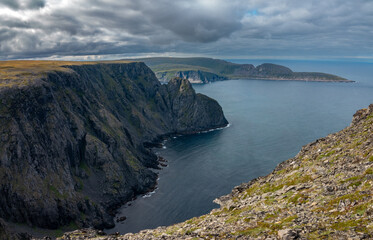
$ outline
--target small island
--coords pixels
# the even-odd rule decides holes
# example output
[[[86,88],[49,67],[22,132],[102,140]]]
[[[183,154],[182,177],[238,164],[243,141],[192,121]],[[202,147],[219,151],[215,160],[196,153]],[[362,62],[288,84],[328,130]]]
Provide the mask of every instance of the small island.
[[[238,64],[219,59],[205,58],[200,57],[192,58],[154,57],[156,58],[147,58],[135,59],[138,61],[142,61],[147,65],[155,72],[158,79],[162,82],[167,82],[174,77],[178,77],[187,79],[192,83],[198,83],[200,84],[218,81],[236,79],[284,80],[299,81],[337,82],[355,82],[345,78],[331,74],[316,72],[294,72],[289,68],[284,66],[268,63],[264,63],[255,67],[253,64]]]

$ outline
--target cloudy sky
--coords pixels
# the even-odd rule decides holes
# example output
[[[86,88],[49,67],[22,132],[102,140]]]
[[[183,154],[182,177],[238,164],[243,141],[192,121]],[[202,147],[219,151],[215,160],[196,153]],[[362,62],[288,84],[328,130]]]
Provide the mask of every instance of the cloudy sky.
[[[270,58],[373,58],[373,0],[311,0],[305,1],[291,0],[84,0],[0,0],[0,59],[39,58],[70,59],[110,59],[140,56],[206,56],[226,58],[253,58],[257,57]]]

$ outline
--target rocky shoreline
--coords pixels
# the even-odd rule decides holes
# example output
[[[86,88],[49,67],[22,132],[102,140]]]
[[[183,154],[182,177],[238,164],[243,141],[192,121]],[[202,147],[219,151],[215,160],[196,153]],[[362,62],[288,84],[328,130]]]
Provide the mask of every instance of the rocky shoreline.
[[[278,165],[272,173],[266,176],[258,178],[234,188],[232,193],[215,200],[222,207],[213,210],[208,214],[188,220],[182,223],[150,230],[143,230],[138,233],[121,235],[117,234],[106,236],[92,229],[79,230],[65,234],[60,239],[93,239],[97,240],[116,239],[127,240],[143,239],[289,239],[373,239],[373,104],[368,108],[357,111],[350,126],[338,132],[304,146],[296,156]]]
[[[204,133],[212,131],[222,130],[223,129],[230,126],[229,122],[228,124],[224,125],[220,127],[213,128],[202,131],[191,132],[185,133],[177,133],[167,134],[157,137],[156,140],[151,141],[153,142],[145,142],[144,145],[145,147],[150,149],[155,148],[162,148],[164,147],[164,143],[172,138],[189,135]],[[158,182],[157,184],[157,180],[152,188],[151,188],[147,191],[143,193],[139,194],[135,196],[130,200],[125,202],[115,210],[115,215],[117,214],[117,210],[123,206],[135,200],[140,196],[144,196],[155,191],[157,188]],[[153,169],[161,170],[166,167],[168,167],[167,160],[158,154],[157,157],[158,166]],[[122,222],[126,220],[126,216],[113,216],[113,219],[117,221],[115,222]],[[118,220],[119,217],[119,221]]]

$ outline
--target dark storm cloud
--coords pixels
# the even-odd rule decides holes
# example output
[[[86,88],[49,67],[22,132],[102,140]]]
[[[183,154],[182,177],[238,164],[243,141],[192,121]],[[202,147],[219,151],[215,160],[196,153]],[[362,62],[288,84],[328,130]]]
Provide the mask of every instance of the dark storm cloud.
[[[362,0],[348,1],[341,0],[311,1],[285,0],[233,0],[229,1],[217,0],[139,0],[135,1],[93,0],[0,0],[0,59],[35,57],[124,54],[131,55],[168,52],[215,56],[292,55],[333,55],[337,56],[348,55],[354,56],[363,55],[373,56],[373,1]]]
[[[1,0],[0,3],[0,5],[6,6],[10,8],[15,10],[24,9],[36,9],[43,8],[45,5],[45,1],[43,0]]]
[[[224,37],[228,37],[233,32],[241,28],[240,17],[236,15],[236,11],[238,10],[234,4],[230,5],[220,1],[200,1],[200,4],[195,4],[192,0],[191,4],[185,3],[180,5],[180,1],[160,1],[154,5],[148,4],[148,1],[143,1],[143,5],[141,6],[145,14],[148,15],[152,22],[169,30],[186,41],[207,43],[212,42]]]
[[[1,0],[0,2],[0,6],[1,5],[7,6],[13,9],[18,9],[20,7],[17,1],[11,0]]]
[[[2,42],[13,39],[16,36],[15,32],[11,31],[10,31],[7,29],[0,29],[0,42]]]
[[[45,1],[43,0],[30,0],[27,5],[27,8],[33,9],[42,8],[45,6]]]

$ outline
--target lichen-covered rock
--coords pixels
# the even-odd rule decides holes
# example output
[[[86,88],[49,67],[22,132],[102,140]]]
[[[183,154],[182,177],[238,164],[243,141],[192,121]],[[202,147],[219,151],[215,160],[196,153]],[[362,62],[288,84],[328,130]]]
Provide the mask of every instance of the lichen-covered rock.
[[[123,240],[158,239],[305,239],[373,239],[373,104],[367,109],[359,110],[354,116],[352,124],[343,130],[304,146],[296,156],[278,165],[272,173],[264,177],[260,177],[233,189],[232,193],[215,200],[222,207],[213,210],[209,214],[167,227],[161,227],[151,230],[144,230],[135,234],[100,236],[92,229],[86,231],[92,233],[83,239],[119,239]],[[80,230],[74,233],[67,233],[60,239],[79,239]]]
[[[144,146],[144,142],[152,142],[164,135],[190,133],[225,126],[227,122],[220,107],[216,101],[195,93],[190,84],[186,80],[175,79],[168,85],[161,85],[151,70],[142,63],[96,63],[64,66],[65,70],[50,71],[23,84],[11,84],[13,80],[6,80],[8,85],[0,87],[0,217],[8,221],[39,227],[55,229],[61,226],[70,224],[80,227],[92,226],[100,228],[113,226],[113,219],[110,215],[114,209],[139,194],[155,187],[157,175],[148,168],[157,168],[158,164],[157,157]]]

